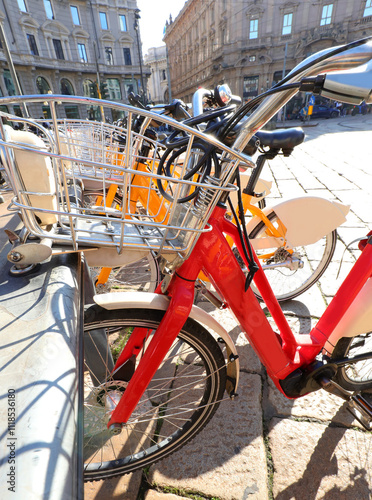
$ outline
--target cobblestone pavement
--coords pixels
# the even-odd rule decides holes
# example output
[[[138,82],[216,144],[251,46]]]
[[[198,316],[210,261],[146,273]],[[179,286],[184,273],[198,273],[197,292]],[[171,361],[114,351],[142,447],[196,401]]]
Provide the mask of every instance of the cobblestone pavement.
[[[213,419],[197,438],[169,458],[153,466],[144,474],[138,473],[102,483],[87,484],[85,490],[86,499],[112,499],[179,500],[184,498],[234,500],[297,500],[338,499],[350,500],[371,498],[372,484],[372,436],[362,430],[345,409],[342,401],[321,391],[295,401],[287,400],[274,388],[232,317],[228,313],[215,310],[209,303],[201,303],[205,308],[222,323],[237,343],[241,364],[241,381],[236,401],[223,403]],[[306,141],[288,158],[276,158],[265,170],[263,177],[273,181],[273,190],[267,205],[275,205],[279,200],[310,194],[350,204],[351,209],[346,222],[338,231],[339,236],[334,259],[317,285],[295,300],[283,304],[283,308],[294,330],[307,331],[315,324],[358,255],[355,244],[345,254],[339,277],[336,278],[342,256],[347,245],[357,237],[365,235],[372,224],[372,165],[370,149],[372,138],[372,114],[364,116],[347,117],[334,120],[320,120],[316,126],[306,127]]]

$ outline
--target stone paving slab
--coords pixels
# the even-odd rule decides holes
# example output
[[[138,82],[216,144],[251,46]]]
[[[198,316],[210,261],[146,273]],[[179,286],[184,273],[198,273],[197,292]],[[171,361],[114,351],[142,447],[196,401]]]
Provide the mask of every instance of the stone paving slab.
[[[216,497],[222,500],[227,500],[248,498],[254,500],[268,500],[268,484],[266,458],[266,453],[263,437],[261,399],[261,379],[258,375],[241,373],[241,382],[239,390],[239,397],[233,402],[228,401],[222,404],[210,423],[196,438],[178,452],[151,467],[149,479],[150,483],[154,483],[159,487],[171,486],[184,491],[198,493],[206,497]]]
[[[267,409],[268,415],[284,417],[304,418],[316,421],[330,422],[348,427],[362,427],[347,410],[344,401],[339,398],[324,391],[320,390],[302,397],[295,400],[288,399],[277,390],[273,383],[269,379],[268,384],[268,405]]]
[[[85,483],[84,492],[84,500],[123,500],[121,499],[136,500],[142,479],[142,471],[137,471],[137,472],[116,478],[108,479],[100,481]]]
[[[372,489],[372,478],[371,474],[372,458],[372,436],[355,430],[329,426],[321,424],[274,418],[270,424],[269,441],[273,462],[274,471],[273,482],[273,499],[278,500],[306,499],[317,500],[354,500],[358,499],[369,500]]]
[[[188,498],[182,496],[174,495],[176,494],[165,493],[154,490],[148,490],[146,494],[145,495],[144,500],[189,500],[189,496]]]

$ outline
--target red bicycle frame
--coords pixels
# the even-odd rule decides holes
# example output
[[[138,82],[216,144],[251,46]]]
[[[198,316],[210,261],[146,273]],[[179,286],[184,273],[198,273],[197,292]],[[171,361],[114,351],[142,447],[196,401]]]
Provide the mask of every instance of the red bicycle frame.
[[[225,218],[226,209],[218,205],[209,220],[212,230],[200,236],[190,256],[174,274],[166,292],[170,299],[169,306],[152,339],[145,351],[121,399],[113,413],[108,425],[127,422],[149,383],[188,317],[193,303],[195,282],[201,270],[207,275],[213,285],[237,319],[242,330],[278,389],[288,397],[279,383],[299,368],[305,368],[312,363],[339,322],[372,273],[372,244],[367,244],[364,250],[316,326],[308,335],[301,335],[300,342],[292,332],[257,258],[255,257],[259,269],[255,275],[254,281],[279,330],[279,335],[272,329],[266,316],[251,289],[245,290],[245,276],[226,239],[225,235],[231,236],[242,257],[244,255],[236,226]],[[138,348],[144,340],[144,330],[136,327],[131,336],[131,340],[118,358],[114,371],[118,368],[134,354],[138,354]]]

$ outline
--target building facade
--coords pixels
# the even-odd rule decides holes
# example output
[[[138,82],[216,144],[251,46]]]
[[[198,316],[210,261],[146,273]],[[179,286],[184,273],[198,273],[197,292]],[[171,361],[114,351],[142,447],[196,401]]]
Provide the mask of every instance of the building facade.
[[[193,93],[198,87],[213,88],[218,84],[228,83],[234,94],[238,94],[247,100],[271,87],[295,66],[309,55],[326,48],[339,45],[372,35],[372,0],[315,0],[309,1],[287,0],[260,0],[235,2],[231,0],[188,0],[176,19],[167,26],[164,40],[168,48],[171,88],[173,96],[190,102]]]
[[[163,46],[150,48],[144,59],[146,64],[150,69],[151,73],[148,82],[148,93],[149,99],[152,103],[157,104],[165,103],[169,102],[168,75],[166,45]]]
[[[99,89],[107,99],[119,102],[127,102],[127,94],[132,91],[138,93],[145,92],[145,77],[141,63],[141,47],[138,21],[137,0],[0,0],[0,21],[19,82],[22,94],[40,94],[47,93],[95,97]],[[16,95],[16,88],[10,72],[3,38],[0,51],[0,93],[4,96]],[[80,110],[73,106],[65,106],[66,117],[99,119],[99,109]],[[47,114],[46,106],[40,113]],[[12,112],[21,113],[17,107]],[[108,119],[117,119],[114,115]]]

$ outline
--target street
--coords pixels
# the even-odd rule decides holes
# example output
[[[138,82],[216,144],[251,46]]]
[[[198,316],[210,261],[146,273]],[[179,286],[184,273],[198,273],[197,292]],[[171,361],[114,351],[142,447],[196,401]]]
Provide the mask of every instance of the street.
[[[372,488],[372,436],[362,430],[346,410],[342,400],[320,391],[294,401],[288,400],[275,389],[233,318],[226,311],[220,312],[207,302],[198,303],[219,320],[237,343],[241,366],[239,397],[233,402],[223,402],[212,421],[193,441],[167,459],[154,465],[143,475],[139,472],[120,478],[85,485],[86,500],[121,499],[135,500],[140,497],[149,500],[181,500],[185,498],[232,500],[264,500],[315,499],[340,500],[369,499]],[[306,139],[289,158],[278,157],[265,167],[262,177],[273,181],[272,193],[267,200],[267,206],[275,205],[279,200],[310,194],[352,205],[346,223],[337,230],[339,235],[334,258],[319,283],[295,300],[283,304],[283,309],[293,329],[300,333],[314,326],[359,254],[355,243],[344,252],[348,244],[367,233],[372,223],[372,165],[369,149],[371,142],[372,114],[326,120],[320,120],[305,128]]]

